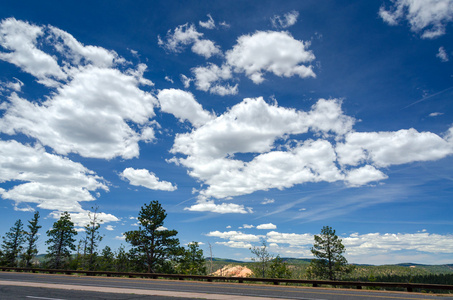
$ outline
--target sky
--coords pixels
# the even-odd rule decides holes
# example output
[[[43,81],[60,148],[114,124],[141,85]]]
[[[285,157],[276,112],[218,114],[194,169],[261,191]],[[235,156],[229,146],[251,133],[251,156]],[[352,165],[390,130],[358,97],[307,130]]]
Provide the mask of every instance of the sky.
[[[186,1],[2,1],[0,14],[0,237],[20,218],[26,225],[37,209],[41,215],[40,253],[46,253],[45,234],[63,211],[69,211],[81,238],[93,207],[98,207],[104,246],[127,246],[122,233],[137,229],[137,214],[143,205],[157,199],[168,214],[163,227],[177,230],[182,246],[196,240],[207,256],[250,261],[250,248],[266,243],[271,254],[283,257],[310,258],[314,235],[330,225],[342,239],[349,263],[378,264],[411,263],[434,264],[453,263],[453,25],[453,0],[295,1]]]

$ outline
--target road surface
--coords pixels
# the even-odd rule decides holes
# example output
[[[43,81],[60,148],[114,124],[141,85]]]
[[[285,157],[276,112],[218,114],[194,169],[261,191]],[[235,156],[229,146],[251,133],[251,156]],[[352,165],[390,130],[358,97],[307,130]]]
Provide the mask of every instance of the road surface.
[[[261,284],[248,284],[186,281],[170,280],[153,280],[149,279],[104,277],[77,276],[5,272],[0,272],[0,299],[22,299],[61,300],[84,299],[157,299],[161,300],[174,299],[215,299],[236,300],[254,299],[259,300],[274,299],[326,300],[364,299],[368,300],[391,299],[446,299],[453,300],[453,295],[446,295],[438,296],[434,295],[400,292],[393,292],[339,289],[333,289],[267,285]]]

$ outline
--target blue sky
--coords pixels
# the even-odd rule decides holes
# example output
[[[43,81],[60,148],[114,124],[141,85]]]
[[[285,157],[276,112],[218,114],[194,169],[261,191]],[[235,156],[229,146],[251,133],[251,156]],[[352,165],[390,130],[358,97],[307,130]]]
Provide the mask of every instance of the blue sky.
[[[99,206],[104,244],[115,248],[124,243],[122,233],[135,228],[141,205],[158,199],[169,214],[164,227],[177,230],[182,244],[198,240],[207,255],[211,244],[214,257],[250,260],[250,248],[265,240],[274,256],[309,258],[314,235],[325,225],[332,226],[343,239],[349,262],[379,264],[407,262],[437,264],[453,263],[452,211],[453,98],[453,0],[411,0],[347,2],[336,1],[259,1],[187,1],[181,2],[157,1],[66,1],[62,3],[32,1],[3,3],[0,8],[0,191],[1,203],[0,236],[19,219],[30,220],[35,209],[41,211],[43,230],[38,246],[45,252],[46,231],[62,211],[69,211],[79,229],[86,224],[90,207]]]

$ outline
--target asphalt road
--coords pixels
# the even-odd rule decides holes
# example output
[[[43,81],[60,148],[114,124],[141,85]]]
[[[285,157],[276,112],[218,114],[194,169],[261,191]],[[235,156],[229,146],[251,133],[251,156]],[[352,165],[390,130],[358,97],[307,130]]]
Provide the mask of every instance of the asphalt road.
[[[157,299],[161,300],[176,299],[253,299],[253,297],[272,299],[328,300],[365,299],[369,300],[384,299],[453,299],[453,295],[444,295],[440,296],[424,294],[388,292],[381,292],[361,290],[331,289],[249,284],[227,283],[215,283],[188,281],[117,278],[39,274],[26,273],[0,272],[0,299],[24,299],[59,300],[82,299]]]

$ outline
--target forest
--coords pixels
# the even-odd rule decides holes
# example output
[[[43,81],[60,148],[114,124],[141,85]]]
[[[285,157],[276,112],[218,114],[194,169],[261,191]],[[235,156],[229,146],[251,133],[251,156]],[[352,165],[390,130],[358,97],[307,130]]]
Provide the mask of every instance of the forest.
[[[250,276],[266,278],[310,279],[322,279],[373,282],[397,282],[453,285],[453,265],[440,265],[436,266],[409,264],[376,266],[349,264],[344,257],[345,248],[333,229],[327,225],[323,227],[320,234],[315,236],[312,249],[313,259],[280,258],[269,253],[266,242],[262,241],[260,246],[251,248],[252,262],[245,262],[207,257],[196,241],[183,247],[177,237],[178,231],[164,228],[164,221],[167,215],[158,201],[153,201],[142,206],[137,218],[139,223],[138,229],[123,233],[129,248],[122,245],[117,249],[112,249],[107,245],[102,249],[98,246],[104,237],[99,233],[103,221],[99,219],[97,206],[89,213],[89,222],[84,228],[84,232],[78,233],[75,229],[69,213],[64,211],[60,217],[46,233],[47,253],[38,255],[37,244],[40,227],[39,222],[40,214],[37,210],[26,226],[21,220],[17,220],[7,233],[3,236],[0,253],[0,266],[53,269],[128,272],[162,273],[171,274],[210,275],[229,266],[242,266],[250,269]]]

